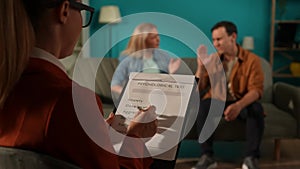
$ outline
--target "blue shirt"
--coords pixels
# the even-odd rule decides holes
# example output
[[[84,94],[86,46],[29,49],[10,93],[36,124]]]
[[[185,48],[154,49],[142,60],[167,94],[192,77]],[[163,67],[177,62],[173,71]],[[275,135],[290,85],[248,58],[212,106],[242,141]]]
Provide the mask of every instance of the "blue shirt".
[[[143,72],[144,65],[143,57],[139,58],[135,58],[130,56],[121,56],[121,59],[119,59],[119,64],[115,71],[111,82],[111,86],[113,86],[118,85],[123,86],[127,83],[129,76],[130,72]],[[159,49],[155,49],[153,53],[153,59],[157,65],[159,69],[159,72],[164,73],[169,73],[168,68],[169,63],[171,58],[167,53]]]

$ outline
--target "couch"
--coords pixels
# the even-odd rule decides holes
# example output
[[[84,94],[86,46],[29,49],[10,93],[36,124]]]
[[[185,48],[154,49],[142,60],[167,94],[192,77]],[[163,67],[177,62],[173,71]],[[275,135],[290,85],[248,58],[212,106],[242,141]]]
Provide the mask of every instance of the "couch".
[[[0,147],[0,168],[3,169],[80,169],[80,168],[74,165],[64,161],[55,158],[48,155],[32,151],[15,148],[5,147]]]
[[[280,157],[280,144],[282,139],[298,139],[300,136],[300,89],[292,85],[281,82],[273,83],[272,76],[272,70],[268,62],[263,57],[261,60],[265,78],[264,83],[264,94],[260,101],[262,104],[267,115],[265,118],[265,131],[262,139],[270,139],[274,140],[274,158],[279,161]],[[110,87],[110,83],[114,72],[118,64],[118,60],[115,58],[81,58],[80,61],[82,65],[81,70],[83,70],[80,76],[84,77],[93,76],[95,87],[87,86],[96,92],[102,99],[104,111],[106,114],[112,111],[114,106],[113,104]],[[224,123],[224,119],[222,119],[217,128],[215,134],[216,140],[234,141],[235,140],[244,140],[244,124],[238,121],[234,121],[229,123]],[[195,72],[197,65],[195,58],[182,58],[183,62],[190,68],[193,73]],[[74,61],[67,60],[62,60],[63,64],[67,67],[68,72],[71,77],[74,73]],[[185,138],[186,139],[197,139],[195,125]]]

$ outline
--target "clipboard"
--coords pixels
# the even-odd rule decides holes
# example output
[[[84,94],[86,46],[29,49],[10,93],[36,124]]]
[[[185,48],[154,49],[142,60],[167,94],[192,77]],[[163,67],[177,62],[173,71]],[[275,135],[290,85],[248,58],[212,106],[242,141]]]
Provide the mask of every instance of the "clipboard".
[[[151,105],[155,105],[158,122],[158,133],[153,136],[150,140],[146,142],[146,146],[152,157],[159,160],[168,161],[172,161],[176,159],[178,146],[187,128],[185,120],[186,122],[187,111],[193,91],[195,87],[195,79],[194,75],[153,74],[132,72],[129,77],[126,87],[123,90],[116,109],[115,110],[115,114],[125,117],[124,122],[126,124],[132,119],[137,111],[137,107],[145,107]]]

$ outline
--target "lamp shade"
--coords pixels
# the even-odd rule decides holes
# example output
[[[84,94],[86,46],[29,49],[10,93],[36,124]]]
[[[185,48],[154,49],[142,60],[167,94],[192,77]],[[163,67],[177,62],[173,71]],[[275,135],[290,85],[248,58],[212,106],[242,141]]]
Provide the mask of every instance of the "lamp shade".
[[[254,48],[254,40],[252,36],[245,36],[243,39],[242,46],[243,48],[249,50],[253,50]]]
[[[121,20],[120,11],[118,6],[110,5],[108,6],[102,6],[100,10],[99,19],[99,23],[117,23],[121,22]]]

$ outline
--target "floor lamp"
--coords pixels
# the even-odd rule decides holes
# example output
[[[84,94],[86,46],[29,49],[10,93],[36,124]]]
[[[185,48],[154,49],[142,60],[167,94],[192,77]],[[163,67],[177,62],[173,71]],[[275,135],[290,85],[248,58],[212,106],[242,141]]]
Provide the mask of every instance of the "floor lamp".
[[[109,28],[109,57],[112,57],[112,24],[115,24],[121,22],[122,19],[121,18],[120,11],[118,6],[110,5],[106,6],[102,6],[100,10],[99,19],[99,23],[108,24]]]

